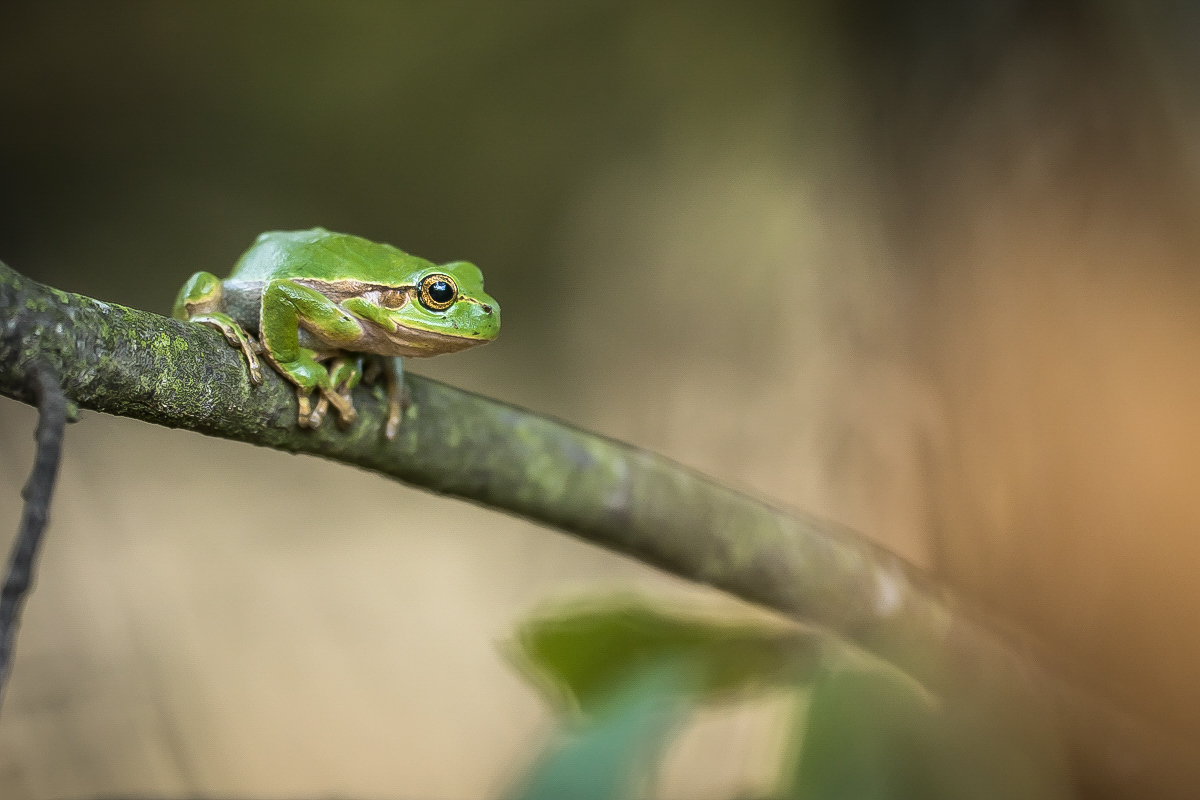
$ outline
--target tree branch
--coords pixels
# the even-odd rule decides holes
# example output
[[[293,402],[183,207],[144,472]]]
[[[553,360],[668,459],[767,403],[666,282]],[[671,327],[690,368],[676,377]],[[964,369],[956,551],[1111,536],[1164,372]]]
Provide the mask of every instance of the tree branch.
[[[904,560],[853,532],[803,514],[786,513],[724,487],[669,460],[517,408],[416,376],[408,376],[412,402],[396,440],[383,437],[386,400],[360,385],[354,398],[361,419],[344,431],[330,420],[316,431],[297,428],[295,396],[290,384],[267,368],[262,386],[251,386],[241,356],[216,331],[41,286],[0,264],[0,393],[30,403],[29,376],[38,364],[48,364],[60,376],[65,395],[80,407],[293,452],[305,452],[372,470],[420,487],[493,507],[576,534],[584,539],[831,630],[875,652],[935,686],[953,682],[1035,686],[1052,694],[1077,763],[1087,764],[1107,796],[1145,796],[1152,785],[1163,796],[1188,796],[1200,782],[1197,747],[1173,742],[1111,711],[1036,669],[1033,661],[997,636],[961,603]]]
[[[39,417],[36,433],[37,445],[34,464],[28,481],[23,491],[25,502],[22,518],[12,550],[6,578],[0,593],[0,703],[4,696],[4,690],[11,668],[17,628],[25,598],[32,585],[38,552],[46,523],[60,458],[67,413],[66,400],[53,373],[45,367],[35,370],[29,379],[30,389],[38,399]]]

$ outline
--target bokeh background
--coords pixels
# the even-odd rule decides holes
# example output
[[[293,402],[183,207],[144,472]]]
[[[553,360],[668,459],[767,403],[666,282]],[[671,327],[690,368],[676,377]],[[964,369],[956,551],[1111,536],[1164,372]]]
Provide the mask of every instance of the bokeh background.
[[[1185,737],[1200,741],[1200,277],[1197,235],[1200,13],[1176,0],[854,0],[798,3],[9,3],[0,7],[0,260],[53,286],[166,314],[178,286],[197,269],[223,273],[261,230],[323,226],[391,243],[435,261],[468,259],[480,265],[505,314],[499,342],[412,369],[659,451],[756,495],[848,523],[939,575],[1028,634],[1055,668],[1127,710]],[[37,589],[28,605],[0,730],[0,796],[17,799],[160,796],[489,798],[502,793],[553,728],[548,709],[505,660],[501,646],[520,618],[551,598],[624,586],[728,614],[753,613],[735,602],[545,529],[340,466],[88,413],[71,429]],[[787,710],[770,698],[695,719],[668,762],[660,797],[722,798],[769,789]],[[33,410],[0,399],[0,532],[11,537],[32,452]]]

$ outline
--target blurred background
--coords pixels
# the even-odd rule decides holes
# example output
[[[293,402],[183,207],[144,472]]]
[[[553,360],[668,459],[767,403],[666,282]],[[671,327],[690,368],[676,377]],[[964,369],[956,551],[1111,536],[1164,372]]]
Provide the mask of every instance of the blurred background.
[[[430,3],[4,3],[0,23],[0,260],[61,289],[167,314],[178,286],[198,269],[223,274],[261,230],[323,226],[393,244],[434,261],[471,259],[504,309],[504,335],[490,347],[413,365],[413,370],[655,450],[777,504],[807,509],[849,524],[945,579],[1031,636],[1050,665],[1123,708],[1183,736],[1200,741],[1200,485],[1200,278],[1196,218],[1200,168],[1200,12],[1177,0],[851,0],[801,3],[463,2]],[[331,464],[89,413],[69,433],[37,588],[27,607],[0,727],[0,796],[17,799],[141,796],[484,798],[502,793],[553,727],[548,708],[505,660],[501,646],[522,616],[554,596],[628,586],[735,616],[752,610],[560,534]],[[669,759],[660,797],[724,798],[769,788],[783,710],[768,699],[695,720]],[[7,549],[32,453],[33,410],[0,398],[0,534]]]

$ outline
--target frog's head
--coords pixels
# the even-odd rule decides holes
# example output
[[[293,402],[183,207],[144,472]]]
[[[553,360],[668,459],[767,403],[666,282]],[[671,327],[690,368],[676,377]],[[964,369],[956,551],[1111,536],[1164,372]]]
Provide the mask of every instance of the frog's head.
[[[431,265],[418,273],[403,305],[390,313],[398,326],[396,332],[409,345],[424,351],[412,355],[435,355],[459,350],[492,341],[498,336],[500,325],[500,310],[496,301],[484,292],[482,272],[469,262],[454,262],[439,266]]]

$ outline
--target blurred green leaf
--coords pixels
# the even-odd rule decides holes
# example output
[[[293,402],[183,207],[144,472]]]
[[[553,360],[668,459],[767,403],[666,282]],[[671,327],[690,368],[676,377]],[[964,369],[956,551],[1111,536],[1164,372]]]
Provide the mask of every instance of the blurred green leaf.
[[[807,715],[796,722],[794,741],[800,743],[797,767],[786,769],[781,797],[793,800],[960,800],[1064,800],[1072,796],[1066,763],[1050,720],[1026,693],[997,686],[946,686],[932,693],[904,673],[865,655],[838,647],[821,652],[819,637],[781,624],[733,622],[678,612],[632,595],[576,600],[539,614],[521,626],[517,639],[521,664],[563,712],[579,712],[574,733],[553,743],[533,769],[520,800],[563,797],[611,800],[640,796],[688,708],[767,687],[812,685]]]
[[[665,661],[638,672],[604,703],[597,707],[594,719],[550,746],[535,766],[517,797],[521,800],[619,800],[638,796],[646,785],[673,732],[688,706],[695,677],[694,667],[685,661]]]
[[[572,733],[553,742],[537,762],[518,796],[522,800],[574,799],[615,800],[639,796],[649,786],[657,764],[686,713],[694,704],[727,698],[737,693],[806,681],[818,662],[818,638],[785,625],[738,623],[677,612],[633,595],[619,595],[573,601],[539,613],[521,626],[517,636],[517,661],[560,711],[569,714]]]
[[[692,681],[688,689],[699,703],[718,700],[737,693],[797,683],[811,677],[818,661],[818,637],[783,625],[736,623],[679,613],[635,596],[622,595],[574,602],[540,614],[522,625],[518,633],[519,663],[530,669],[532,678],[561,709],[574,709],[589,715],[635,675],[658,669],[664,663],[686,664]]]
[[[826,673],[813,686],[798,773],[786,796],[798,800],[854,799],[859,800],[1059,800],[1073,796],[1064,762],[1052,729],[1039,710],[1028,702],[1005,692],[956,692],[948,698],[932,698],[903,674],[882,670],[839,670]]]

